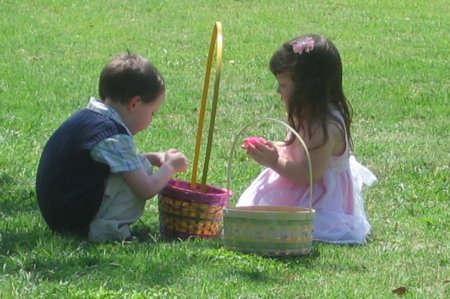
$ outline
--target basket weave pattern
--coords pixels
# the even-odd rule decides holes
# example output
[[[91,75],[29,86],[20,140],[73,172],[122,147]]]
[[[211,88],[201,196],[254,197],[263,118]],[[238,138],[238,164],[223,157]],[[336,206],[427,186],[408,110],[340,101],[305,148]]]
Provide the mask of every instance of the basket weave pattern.
[[[309,194],[309,208],[278,206],[257,206],[226,208],[224,210],[224,242],[226,247],[239,251],[255,253],[272,256],[280,256],[303,255],[308,254],[312,251],[313,237],[313,231],[315,215],[315,211],[312,207],[313,185],[311,161],[307,146],[297,132],[287,124],[277,119],[265,118],[254,121],[244,127],[235,137],[231,148],[231,152],[228,165],[228,173],[227,184],[229,190],[231,183],[231,172],[234,150],[239,139],[246,129],[255,124],[268,121],[280,124],[290,131],[298,140],[304,149],[308,164],[310,185]]]
[[[215,237],[219,234],[223,218],[223,208],[227,205],[229,193],[226,190],[208,186],[205,193],[195,190],[191,190],[187,182],[176,180],[172,180],[158,196],[160,232],[163,236],[171,238],[180,238],[184,239],[193,236],[203,238],[211,238]]]
[[[312,245],[312,227],[314,218],[314,214],[305,209],[298,209],[292,208],[291,212],[284,209],[281,213],[272,207],[248,207],[242,208],[226,209],[224,218],[225,236],[225,243],[227,247],[240,251],[257,253],[274,256],[301,255],[309,253]],[[291,213],[290,219],[286,219],[287,213]]]

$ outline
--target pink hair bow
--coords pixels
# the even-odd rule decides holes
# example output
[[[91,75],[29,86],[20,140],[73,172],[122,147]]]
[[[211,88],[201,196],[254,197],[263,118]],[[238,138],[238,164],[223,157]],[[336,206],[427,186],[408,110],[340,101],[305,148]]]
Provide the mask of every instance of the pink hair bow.
[[[314,49],[314,40],[310,37],[305,37],[307,38],[295,40],[291,43],[292,47],[294,53],[302,54],[304,52],[308,53]]]

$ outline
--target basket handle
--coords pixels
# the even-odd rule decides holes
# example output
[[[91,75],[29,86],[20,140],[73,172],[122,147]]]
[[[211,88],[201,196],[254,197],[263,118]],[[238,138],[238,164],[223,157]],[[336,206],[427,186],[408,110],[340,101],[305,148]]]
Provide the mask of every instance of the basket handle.
[[[307,147],[304,141],[296,131],[290,126],[286,123],[280,120],[272,118],[262,118],[252,122],[246,125],[234,138],[232,145],[229,159],[228,163],[227,176],[227,189],[230,193],[231,181],[231,175],[232,163],[237,142],[248,128],[256,124],[264,122],[274,122],[282,125],[290,131],[298,140],[304,149],[307,160],[309,175],[310,186],[309,191],[309,203],[310,213],[312,208],[313,189],[312,166],[310,155]]]
[[[216,61],[215,72],[214,91],[213,95],[208,135],[202,179],[200,190],[204,192],[206,188],[206,181],[209,164],[214,127],[216,112],[221,70],[222,64],[222,46],[223,48],[222,26],[221,22],[217,21],[214,26],[209,49],[207,65],[205,75],[199,119],[196,138],[196,143],[194,156],[193,167],[191,182],[191,188],[195,191],[197,183],[197,172],[203,128],[210,77],[211,70],[214,51],[216,48]]]

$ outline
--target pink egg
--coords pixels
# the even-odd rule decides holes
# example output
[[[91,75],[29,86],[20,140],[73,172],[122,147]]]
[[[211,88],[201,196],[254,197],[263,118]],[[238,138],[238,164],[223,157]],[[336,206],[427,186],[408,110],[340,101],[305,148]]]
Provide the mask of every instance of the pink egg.
[[[243,147],[246,148],[250,145],[254,145],[253,146],[258,142],[263,144],[267,141],[264,138],[260,137],[247,137],[249,138],[245,138],[243,143]]]

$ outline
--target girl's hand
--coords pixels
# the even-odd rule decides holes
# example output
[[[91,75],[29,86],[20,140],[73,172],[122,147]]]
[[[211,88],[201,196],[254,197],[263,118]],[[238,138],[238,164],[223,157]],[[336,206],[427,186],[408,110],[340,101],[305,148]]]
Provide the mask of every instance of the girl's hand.
[[[258,142],[263,144],[267,141],[264,138],[260,137],[248,137],[243,140],[242,148],[245,149],[246,149],[251,145],[253,145]]]
[[[244,140],[243,148],[246,149],[248,155],[252,158],[258,163],[266,167],[272,168],[276,165],[278,161],[279,155],[278,151],[275,145],[271,142],[264,139],[260,137],[251,137],[253,138],[248,138]]]
[[[188,161],[184,154],[175,149],[169,149],[165,154],[164,160],[164,164],[166,164],[171,168],[172,168],[174,172],[183,172],[187,170],[188,166]]]

